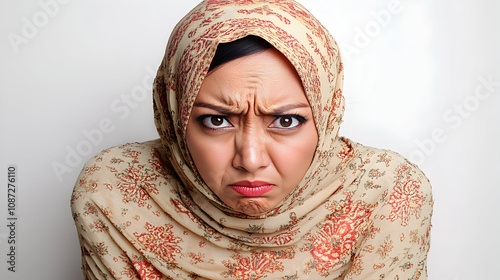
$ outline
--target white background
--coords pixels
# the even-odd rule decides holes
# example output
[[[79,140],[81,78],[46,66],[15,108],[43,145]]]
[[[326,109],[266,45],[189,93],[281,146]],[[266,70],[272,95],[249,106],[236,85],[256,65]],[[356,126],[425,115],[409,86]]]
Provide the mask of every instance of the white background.
[[[69,206],[71,191],[83,163],[102,149],[127,142],[143,141],[158,138],[153,122],[151,88],[152,76],[160,62],[170,33],[175,25],[198,1],[64,0],[0,0],[0,278],[5,280],[24,279],[81,279],[79,245]],[[466,0],[394,0],[400,7],[388,16],[388,0],[302,0],[303,4],[313,12],[334,36],[344,51],[346,114],[341,134],[363,144],[397,151],[417,162],[432,182],[435,199],[431,249],[428,263],[430,279],[498,279],[500,256],[500,219],[499,215],[500,183],[496,177],[500,172],[500,2],[493,0],[470,1]],[[17,165],[17,246],[16,273],[7,272],[7,167],[10,163]],[[485,88],[480,79],[499,81]],[[53,3],[44,10],[42,3]]]

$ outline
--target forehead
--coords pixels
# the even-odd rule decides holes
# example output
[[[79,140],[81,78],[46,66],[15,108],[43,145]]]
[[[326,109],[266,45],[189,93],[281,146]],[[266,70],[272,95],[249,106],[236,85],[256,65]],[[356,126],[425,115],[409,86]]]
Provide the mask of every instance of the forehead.
[[[290,102],[303,102],[308,103],[302,85],[301,80],[295,69],[287,59],[277,50],[273,48],[260,52],[239,58],[226,63],[214,69],[204,80],[196,101],[210,101],[206,99],[215,99],[229,105],[240,102],[256,99],[263,103],[276,104]]]

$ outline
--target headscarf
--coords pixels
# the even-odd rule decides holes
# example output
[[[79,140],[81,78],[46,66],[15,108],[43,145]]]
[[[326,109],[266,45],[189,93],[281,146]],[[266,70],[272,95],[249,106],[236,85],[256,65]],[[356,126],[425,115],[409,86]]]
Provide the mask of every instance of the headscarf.
[[[183,19],[175,28],[170,38],[164,59],[158,71],[153,90],[156,125],[162,140],[167,149],[171,163],[183,180],[183,186],[176,192],[190,191],[189,195],[199,203],[191,211],[207,213],[214,220],[233,215],[235,219],[226,220],[221,226],[231,229],[245,230],[240,220],[245,219],[245,224],[265,224],[260,233],[276,233],[281,228],[290,226],[297,220],[290,220],[290,213],[300,219],[322,204],[325,199],[324,193],[332,194],[341,184],[332,182],[340,179],[341,172],[330,173],[331,170],[343,170],[354,154],[354,150],[337,137],[344,109],[344,102],[342,94],[343,69],[337,44],[322,25],[303,7],[293,1],[204,1]],[[219,43],[231,42],[249,35],[258,36],[266,40],[286,56],[295,68],[301,78],[307,98],[311,106],[319,139],[316,155],[304,179],[280,206],[263,216],[255,218],[238,213],[225,206],[203,181],[197,172],[186,145],[186,129],[194,101],[206,75]],[[203,205],[198,201],[206,201]],[[301,202],[308,199],[308,203]]]
[[[80,232],[85,270],[118,277],[120,264],[122,272],[133,279],[133,275],[182,279],[329,279],[396,275],[401,278],[410,275],[416,279],[425,273],[425,261],[428,248],[432,199],[428,182],[420,170],[395,153],[366,147],[337,136],[344,111],[344,98],[342,94],[343,68],[338,46],[327,30],[303,7],[295,1],[269,0],[242,0],[236,1],[208,0],[199,4],[178,23],[171,35],[164,58],[159,68],[153,90],[155,121],[161,141],[126,145],[107,150],[88,163],[81,175],[73,196],[73,211]],[[314,158],[305,176],[292,192],[274,209],[260,216],[249,216],[233,210],[222,202],[203,181],[196,169],[186,144],[186,129],[194,102],[219,44],[234,41],[249,35],[259,36],[269,42],[289,60],[299,75],[312,112],[319,139]],[[111,239],[113,244],[95,241],[97,228],[101,239]],[[114,261],[107,260],[111,246],[117,256]],[[108,168],[106,178],[92,179]],[[96,195],[98,188],[106,189],[107,195]]]

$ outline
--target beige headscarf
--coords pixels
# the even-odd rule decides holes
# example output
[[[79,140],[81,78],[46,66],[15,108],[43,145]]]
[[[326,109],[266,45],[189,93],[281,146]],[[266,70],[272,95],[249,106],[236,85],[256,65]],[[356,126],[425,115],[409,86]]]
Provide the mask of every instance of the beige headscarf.
[[[337,136],[344,109],[342,90],[343,68],[337,44],[325,28],[301,5],[293,1],[271,0],[247,0],[235,1],[211,0],[202,2],[180,21],[172,33],[154,85],[154,100],[155,120],[162,141],[133,144],[108,149],[87,164],[78,181],[73,197],[73,209],[82,244],[84,269],[89,278],[106,279],[105,275],[123,279],[162,279],[262,279],[319,279],[356,278],[417,279],[425,273],[432,205],[429,182],[418,169],[395,153],[366,147]],[[290,195],[276,208],[262,216],[253,217],[231,210],[208,188],[198,174],[186,146],[186,128],[194,102],[219,43],[230,42],[250,35],[258,36],[266,40],[287,57],[298,73],[311,106],[319,140],[314,159],[304,178]]]

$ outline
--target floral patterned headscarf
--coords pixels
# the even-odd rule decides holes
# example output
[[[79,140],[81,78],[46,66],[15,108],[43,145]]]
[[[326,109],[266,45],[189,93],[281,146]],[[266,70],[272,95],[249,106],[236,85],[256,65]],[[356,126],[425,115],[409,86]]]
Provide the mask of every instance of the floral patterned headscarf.
[[[332,187],[331,181],[336,180],[340,172],[329,175],[328,183],[320,173],[322,169],[335,170],[340,171],[353,156],[354,151],[337,138],[338,132],[344,109],[344,100],[342,94],[343,68],[337,44],[325,28],[304,8],[294,1],[257,1],[205,1],[193,10],[177,25],[170,38],[166,53],[157,75],[154,88],[154,105],[157,129],[169,153],[171,163],[183,179],[184,187],[194,189],[191,194],[204,200],[208,200],[226,214],[231,212],[213,193],[199,177],[186,145],[186,130],[192,107],[219,43],[231,42],[249,35],[254,35],[265,39],[288,58],[301,78],[306,95],[312,110],[315,123],[319,136],[319,142],[315,158],[305,178],[283,204],[272,212],[267,214],[266,219],[299,207],[302,201],[327,188]],[[303,209],[304,214],[319,206],[309,202]],[[211,209],[204,209],[213,215],[216,210],[207,205]],[[331,194],[335,189],[330,189],[326,191]],[[278,227],[283,225],[277,222]]]
[[[271,0],[207,0],[198,5],[179,22],[172,33],[154,84],[154,101],[155,121],[161,140],[117,147],[107,150],[88,163],[81,175],[73,196],[73,209],[81,240],[86,274],[91,279],[105,279],[103,275],[135,280],[134,275],[147,279],[300,279],[379,279],[417,279],[426,273],[426,257],[429,246],[429,235],[432,200],[429,182],[418,168],[393,152],[366,147],[338,136],[344,110],[344,99],[342,94],[343,68],[338,46],[327,30],[303,7],[295,1]],[[319,138],[313,161],[302,181],[276,208],[261,216],[253,217],[234,211],[222,202],[203,181],[197,172],[186,144],[186,129],[193,105],[219,44],[233,41],[249,35],[259,36],[269,42],[289,60],[299,75],[312,111]]]

